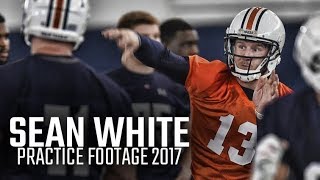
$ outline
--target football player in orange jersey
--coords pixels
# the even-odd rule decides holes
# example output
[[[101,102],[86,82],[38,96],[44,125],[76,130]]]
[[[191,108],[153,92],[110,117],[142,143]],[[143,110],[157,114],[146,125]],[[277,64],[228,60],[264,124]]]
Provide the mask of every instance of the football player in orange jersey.
[[[155,68],[181,83],[185,84],[190,97],[192,125],[191,136],[192,163],[191,170],[194,179],[249,179],[251,164],[255,151],[254,147],[256,142],[257,132],[257,119],[261,119],[264,107],[276,98],[293,92],[292,90],[280,82],[274,68],[280,63],[280,56],[285,40],[285,32],[283,24],[276,14],[266,8],[258,7],[253,7],[244,10],[237,14],[226,32],[225,41],[225,52],[227,56],[227,65],[219,60],[208,61],[196,55],[185,57],[179,56],[169,51],[160,44],[126,29],[110,29],[102,32],[104,37],[116,41],[119,47],[125,49],[123,60],[132,52],[140,60],[147,65]]]

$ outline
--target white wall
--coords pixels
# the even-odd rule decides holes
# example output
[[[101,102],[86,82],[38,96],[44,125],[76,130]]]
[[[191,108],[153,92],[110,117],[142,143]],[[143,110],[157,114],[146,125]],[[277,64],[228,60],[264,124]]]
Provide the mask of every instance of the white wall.
[[[262,6],[270,9],[279,15],[282,20],[289,22],[301,21],[309,14],[319,9],[320,11],[320,0],[91,0],[91,17],[89,25],[92,28],[114,25],[122,14],[131,10],[145,10],[150,12],[161,20],[172,17],[180,17],[184,18],[191,23],[195,25],[229,24],[234,15],[238,13],[241,10],[253,6]],[[22,12],[21,8],[22,0],[0,0],[0,12],[6,16],[9,26],[13,29],[18,29],[21,23]]]
[[[116,24],[119,17],[123,14],[131,10],[143,10],[148,11],[155,15],[158,19],[162,20],[168,17],[171,17],[171,13],[169,5],[166,0],[91,0],[90,4],[91,6],[91,17],[89,23],[90,28],[108,26]],[[23,0],[0,0],[0,12],[5,16],[8,23],[11,28],[15,29],[19,28],[22,21],[22,4]]]

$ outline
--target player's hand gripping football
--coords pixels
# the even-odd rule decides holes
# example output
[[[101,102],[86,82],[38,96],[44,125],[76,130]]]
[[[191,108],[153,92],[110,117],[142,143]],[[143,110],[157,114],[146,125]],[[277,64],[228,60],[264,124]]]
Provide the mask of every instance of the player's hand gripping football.
[[[118,47],[123,50],[122,59],[121,59],[123,64],[125,64],[125,62],[128,58],[127,57],[133,56],[133,53],[139,48],[140,44],[140,40],[138,34],[131,30],[127,29],[107,29],[103,31],[102,30],[102,35],[107,39],[114,40],[117,44]]]
[[[253,96],[253,101],[256,107],[256,111],[261,114],[266,105],[270,103],[279,97],[279,92],[278,88],[279,84],[279,79],[277,74],[273,71],[269,78],[265,77],[260,77],[255,88]]]

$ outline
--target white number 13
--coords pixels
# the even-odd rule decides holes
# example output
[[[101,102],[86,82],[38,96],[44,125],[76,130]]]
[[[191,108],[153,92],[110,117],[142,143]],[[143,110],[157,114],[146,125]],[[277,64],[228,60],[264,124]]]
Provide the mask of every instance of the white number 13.
[[[245,165],[251,163],[252,160],[255,153],[254,146],[256,142],[257,134],[257,129],[256,125],[250,122],[245,122],[239,126],[238,132],[244,135],[247,135],[248,133],[252,133],[251,137],[249,141],[245,140],[243,140],[241,147],[245,148],[243,155],[239,155],[239,150],[234,147],[231,146],[228,151],[228,154],[231,161],[237,164],[241,165]],[[224,148],[223,143],[230,128],[232,124],[234,117],[234,116],[229,114],[228,116],[224,116],[220,117],[221,124],[214,138],[210,140],[207,146],[211,150],[219,155],[221,155],[222,152]]]

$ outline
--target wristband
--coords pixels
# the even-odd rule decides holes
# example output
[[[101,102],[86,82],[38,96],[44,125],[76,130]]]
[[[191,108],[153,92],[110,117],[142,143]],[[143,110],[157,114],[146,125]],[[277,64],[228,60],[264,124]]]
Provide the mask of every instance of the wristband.
[[[256,116],[259,120],[263,119],[263,117],[264,115],[260,113],[255,109],[255,112]]]

